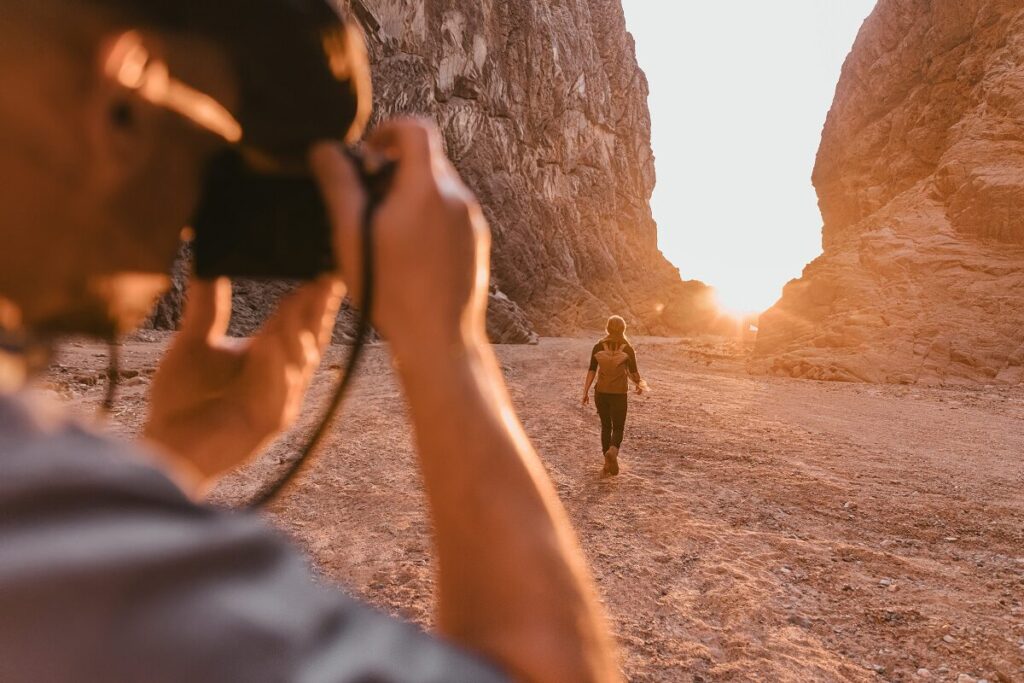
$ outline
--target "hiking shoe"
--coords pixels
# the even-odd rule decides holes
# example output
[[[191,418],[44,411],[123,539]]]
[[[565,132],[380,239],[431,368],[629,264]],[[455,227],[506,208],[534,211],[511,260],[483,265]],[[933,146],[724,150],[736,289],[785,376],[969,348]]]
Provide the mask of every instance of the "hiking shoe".
[[[604,472],[611,475],[618,475],[619,471],[619,467],[617,459],[619,449],[615,446],[611,446],[605,453],[605,465]]]

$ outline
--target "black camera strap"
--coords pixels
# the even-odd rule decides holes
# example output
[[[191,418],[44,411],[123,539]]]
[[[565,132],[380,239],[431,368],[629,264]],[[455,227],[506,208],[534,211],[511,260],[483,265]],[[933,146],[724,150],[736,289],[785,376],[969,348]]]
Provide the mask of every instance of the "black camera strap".
[[[120,379],[120,348],[115,340],[111,339],[107,342],[108,348],[108,356],[107,379],[105,395],[101,408],[102,415],[109,415],[113,410]]]
[[[375,172],[368,169],[366,162],[358,152],[347,150],[348,156],[358,170],[368,198],[362,213],[361,224],[362,299],[359,305],[355,338],[339,383],[316,430],[300,453],[274,482],[259,493],[247,506],[250,510],[260,508],[275,500],[290,483],[309,465],[338,412],[363,355],[371,330],[370,320],[373,303],[374,267],[374,240],[373,221],[378,207],[386,195],[395,166],[393,162],[387,162]]]
[[[277,498],[298,475],[309,465],[339,410],[364,353],[371,329],[370,320],[373,303],[374,267],[374,243],[373,220],[378,207],[386,195],[395,166],[394,162],[387,162],[375,171],[369,170],[362,156],[353,150],[347,150],[348,156],[359,171],[367,197],[361,218],[362,300],[359,304],[355,336],[352,347],[338,384],[324,413],[313,434],[297,456],[280,476],[256,495],[245,507],[252,509],[262,508]],[[119,347],[115,341],[108,341],[107,387],[102,406],[103,413],[109,414],[113,409],[120,378]]]

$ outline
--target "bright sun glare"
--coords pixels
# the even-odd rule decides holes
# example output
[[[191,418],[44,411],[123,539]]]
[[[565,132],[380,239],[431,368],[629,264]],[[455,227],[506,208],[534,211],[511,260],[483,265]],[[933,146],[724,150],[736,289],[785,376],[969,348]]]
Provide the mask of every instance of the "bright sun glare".
[[[820,253],[821,218],[810,179],[824,121],[832,101],[843,62],[865,17],[874,6],[874,0],[790,0],[784,3],[743,0],[735,2],[658,2],[654,0],[624,0],[627,24],[636,39],[638,59],[648,78],[658,182],[652,202],[662,250],[687,278],[699,279],[714,287],[722,310],[735,315],[762,312],[777,300],[784,284]]]

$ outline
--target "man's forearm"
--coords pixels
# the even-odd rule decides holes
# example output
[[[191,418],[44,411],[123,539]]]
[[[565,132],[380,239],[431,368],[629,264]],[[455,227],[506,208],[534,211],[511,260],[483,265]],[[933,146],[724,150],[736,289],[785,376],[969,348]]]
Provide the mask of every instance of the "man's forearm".
[[[617,665],[588,572],[563,509],[512,408],[491,349],[484,343],[416,353],[414,357],[431,359],[414,365],[399,360],[415,426],[427,495],[434,520],[439,567],[439,626],[447,636],[498,661],[520,679],[539,681],[618,681]]]
[[[585,382],[584,391],[584,396],[588,396],[592,385],[597,374],[593,371],[588,371]]]

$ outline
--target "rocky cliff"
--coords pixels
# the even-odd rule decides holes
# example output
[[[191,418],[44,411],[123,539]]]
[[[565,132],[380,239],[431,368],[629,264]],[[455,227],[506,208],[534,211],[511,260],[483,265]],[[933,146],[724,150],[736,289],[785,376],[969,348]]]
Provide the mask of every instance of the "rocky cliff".
[[[499,289],[522,308],[533,327],[542,334],[561,334],[601,326],[609,313],[618,311],[647,331],[672,332],[705,324],[709,315],[703,284],[681,282],[678,271],[661,256],[649,203],[655,180],[647,104],[648,84],[637,64],[632,39],[626,30],[620,0],[575,0],[553,3],[530,0],[353,0],[349,5],[368,35],[374,67],[377,112],[387,115],[408,112],[429,114],[441,125],[450,156],[483,203],[494,232],[494,280]]]
[[[813,177],[824,221],[823,254],[785,288],[782,299],[761,318],[754,363],[756,369],[793,376],[820,379],[938,383],[1020,383],[1024,378],[1024,9],[1019,0],[962,0],[954,3],[923,0],[881,0],[863,27],[842,72],[833,107],[828,117]]]
[[[376,115],[415,114],[431,117],[441,127],[450,157],[481,201],[494,233],[493,281],[488,328],[494,340],[512,342],[534,341],[536,334],[562,335],[600,327],[611,312],[623,314],[638,332],[673,333],[707,328],[714,316],[707,288],[699,282],[685,282],[659,251],[649,201],[655,181],[645,78],[636,61],[632,38],[626,30],[620,0],[571,0],[554,3],[526,0],[341,0],[366,31],[373,64]],[[237,306],[256,312],[268,308],[274,288],[245,287]],[[235,323],[236,332],[247,332],[259,316],[247,316]],[[173,322],[178,304],[165,302],[161,318]]]

